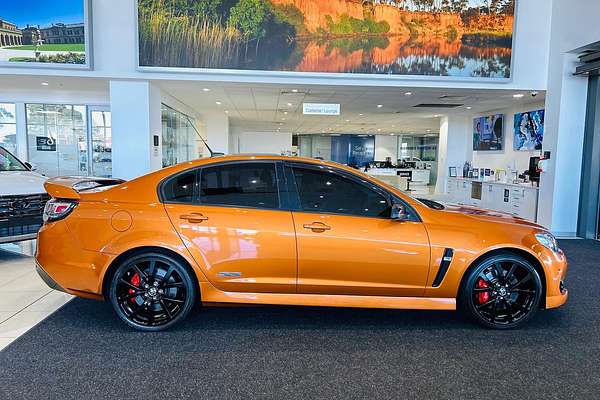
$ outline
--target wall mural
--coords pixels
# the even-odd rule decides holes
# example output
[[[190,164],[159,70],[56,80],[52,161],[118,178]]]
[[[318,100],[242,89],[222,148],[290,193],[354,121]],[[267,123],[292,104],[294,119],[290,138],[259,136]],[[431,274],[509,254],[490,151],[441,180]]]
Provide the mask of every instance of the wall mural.
[[[74,65],[87,65],[86,45],[87,39],[86,24],[87,0],[29,0],[25,2],[17,1],[8,1],[0,7],[0,64],[6,63],[10,65],[29,63],[34,63]]]
[[[515,151],[529,151],[542,150],[542,145],[544,133],[544,122],[545,110],[539,110],[514,114],[514,136],[513,147]]]
[[[515,0],[138,0],[140,66],[313,72],[386,74],[494,78],[510,78],[511,70]]]

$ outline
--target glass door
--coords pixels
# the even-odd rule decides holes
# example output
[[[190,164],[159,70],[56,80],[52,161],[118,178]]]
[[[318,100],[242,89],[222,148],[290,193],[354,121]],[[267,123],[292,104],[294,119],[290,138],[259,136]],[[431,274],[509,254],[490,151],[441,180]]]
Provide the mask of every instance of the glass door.
[[[26,104],[27,116],[27,130],[29,161],[37,166],[39,172],[47,176],[70,175],[88,175],[89,168],[87,130],[87,115],[86,106],[80,105],[45,104]]]
[[[90,137],[89,140],[90,145],[91,163],[90,167],[91,175],[98,177],[112,177],[112,136],[111,113],[109,107],[95,107],[88,107],[89,118],[88,116]]]

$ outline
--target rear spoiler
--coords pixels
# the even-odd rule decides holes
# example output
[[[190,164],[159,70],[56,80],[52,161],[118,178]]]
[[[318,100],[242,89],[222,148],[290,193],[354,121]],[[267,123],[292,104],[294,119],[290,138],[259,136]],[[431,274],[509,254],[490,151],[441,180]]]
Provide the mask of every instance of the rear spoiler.
[[[48,179],[44,184],[44,188],[51,197],[61,199],[71,199],[76,200],[80,198],[79,194],[81,191],[100,188],[100,187],[118,185],[125,182],[125,180],[114,178],[84,177],[68,176],[66,177],[59,177]]]

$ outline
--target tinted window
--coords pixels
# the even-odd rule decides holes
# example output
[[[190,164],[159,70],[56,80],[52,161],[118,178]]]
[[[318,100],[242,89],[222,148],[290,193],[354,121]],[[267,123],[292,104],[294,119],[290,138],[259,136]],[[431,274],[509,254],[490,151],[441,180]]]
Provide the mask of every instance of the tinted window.
[[[333,172],[299,168],[293,168],[296,184],[299,194],[301,206],[304,211],[332,213],[372,217],[389,217],[391,210],[385,196],[361,184]]]
[[[164,199],[168,202],[187,203],[192,203],[194,198],[194,191],[196,172],[194,171],[190,171],[185,173],[177,175],[166,182],[163,188]]]
[[[201,203],[210,204],[253,207],[266,208],[278,208],[279,204],[275,167],[275,163],[237,163],[225,165],[203,168],[201,174],[200,197]]]

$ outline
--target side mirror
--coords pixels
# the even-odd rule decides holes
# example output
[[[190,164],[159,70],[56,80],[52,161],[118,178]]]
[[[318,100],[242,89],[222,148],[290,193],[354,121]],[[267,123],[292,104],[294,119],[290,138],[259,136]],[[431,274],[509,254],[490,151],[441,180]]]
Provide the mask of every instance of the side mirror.
[[[35,165],[28,162],[24,162],[24,165],[31,171],[36,171],[37,169],[37,167]]]
[[[396,203],[395,202],[392,206],[391,213],[391,220],[400,222],[405,221],[409,219],[409,216],[404,205]]]

